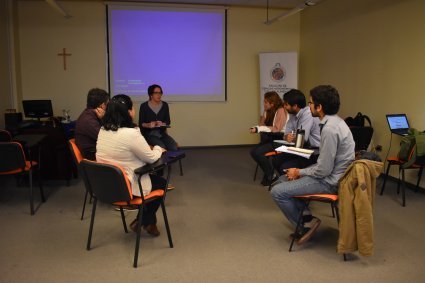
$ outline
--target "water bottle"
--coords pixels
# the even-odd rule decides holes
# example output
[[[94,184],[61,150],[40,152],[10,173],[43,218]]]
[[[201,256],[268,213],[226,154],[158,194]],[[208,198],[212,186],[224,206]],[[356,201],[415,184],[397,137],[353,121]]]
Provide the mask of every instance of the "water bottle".
[[[304,144],[305,129],[304,131],[302,128],[301,126],[301,128],[297,130],[296,136],[296,140],[295,147],[298,148],[303,148]]]

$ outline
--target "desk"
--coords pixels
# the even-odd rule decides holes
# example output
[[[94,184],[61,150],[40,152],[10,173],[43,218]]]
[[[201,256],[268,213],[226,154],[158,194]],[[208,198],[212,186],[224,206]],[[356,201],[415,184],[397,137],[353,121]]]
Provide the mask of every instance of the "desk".
[[[33,134],[35,135],[27,134],[22,134],[14,137],[13,140],[18,142],[22,144],[23,147],[27,150],[28,154],[27,159],[30,160],[37,160],[40,172],[41,172],[41,144],[46,137],[46,135],[44,134]],[[38,147],[38,155],[36,159],[34,159],[32,154],[31,153],[31,149],[35,148],[33,147]]]
[[[69,150],[67,137],[62,127],[53,127],[48,125],[35,128],[21,129],[19,136],[25,135],[26,136],[35,136],[44,135],[45,137],[41,143],[41,155],[38,157],[33,155],[32,157],[43,164],[41,168],[41,175],[44,180],[70,180],[73,172],[76,174],[73,170],[73,165],[70,151]]]

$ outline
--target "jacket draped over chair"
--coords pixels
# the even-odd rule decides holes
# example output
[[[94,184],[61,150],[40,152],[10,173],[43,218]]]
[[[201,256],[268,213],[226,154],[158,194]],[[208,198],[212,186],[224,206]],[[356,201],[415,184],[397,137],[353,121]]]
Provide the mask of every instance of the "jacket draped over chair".
[[[373,255],[374,244],[373,231],[373,207],[376,189],[376,179],[381,173],[383,166],[382,162],[361,159],[354,162],[348,167],[344,175],[340,180],[338,193],[339,201],[339,212],[340,216],[339,229],[339,236],[337,248],[337,253],[349,253],[358,250],[361,255],[365,256],[369,256]]]

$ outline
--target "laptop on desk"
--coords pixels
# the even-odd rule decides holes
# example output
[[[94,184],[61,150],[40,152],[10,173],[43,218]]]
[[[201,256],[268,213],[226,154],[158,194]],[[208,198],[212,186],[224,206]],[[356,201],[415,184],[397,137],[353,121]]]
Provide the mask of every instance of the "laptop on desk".
[[[408,134],[408,130],[410,127],[407,118],[408,117],[404,114],[387,114],[386,117],[389,127],[391,132],[398,135],[405,136]]]

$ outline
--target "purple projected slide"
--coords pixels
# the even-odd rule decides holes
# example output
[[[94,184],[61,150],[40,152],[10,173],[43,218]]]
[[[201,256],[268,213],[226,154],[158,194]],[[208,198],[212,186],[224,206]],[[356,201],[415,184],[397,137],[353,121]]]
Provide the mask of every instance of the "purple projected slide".
[[[142,10],[126,9],[110,6],[109,17],[110,78],[111,94],[124,93],[143,100],[147,99],[147,87],[152,84],[162,85],[167,101],[197,101],[201,100],[214,101],[224,101],[225,81],[224,71],[225,67],[224,31],[225,19],[225,12],[216,12],[204,11],[200,12],[186,11]]]

